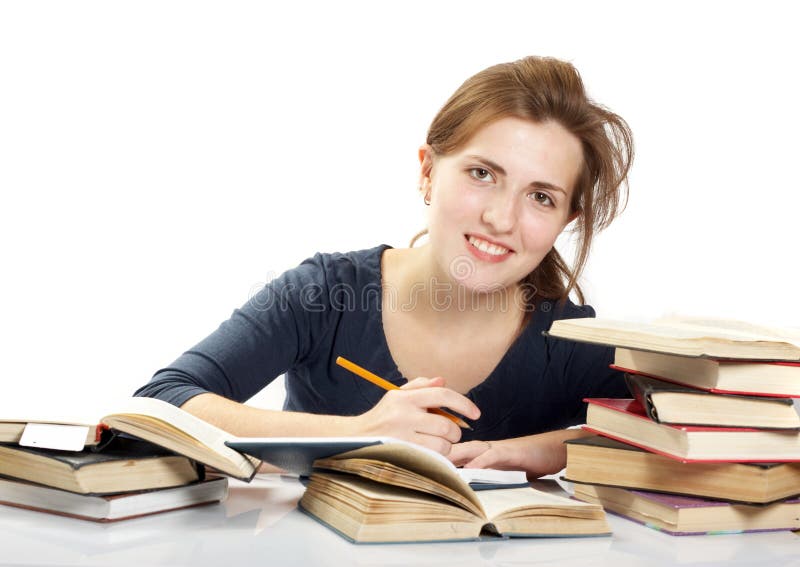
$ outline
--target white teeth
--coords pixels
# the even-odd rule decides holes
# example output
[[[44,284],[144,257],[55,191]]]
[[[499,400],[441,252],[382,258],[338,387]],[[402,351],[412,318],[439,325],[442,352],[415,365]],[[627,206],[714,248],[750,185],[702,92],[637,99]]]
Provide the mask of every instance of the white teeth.
[[[468,239],[471,245],[484,252],[493,255],[502,255],[508,253],[509,249],[496,245],[487,242],[483,240],[477,238],[473,236],[469,236]]]

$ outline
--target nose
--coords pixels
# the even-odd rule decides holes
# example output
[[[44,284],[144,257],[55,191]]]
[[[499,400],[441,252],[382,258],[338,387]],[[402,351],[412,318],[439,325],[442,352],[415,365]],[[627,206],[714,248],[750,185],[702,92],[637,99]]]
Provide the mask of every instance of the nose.
[[[517,206],[516,201],[512,195],[506,195],[501,192],[497,192],[488,202],[482,214],[482,221],[489,226],[497,233],[508,233],[513,229],[517,221]]]

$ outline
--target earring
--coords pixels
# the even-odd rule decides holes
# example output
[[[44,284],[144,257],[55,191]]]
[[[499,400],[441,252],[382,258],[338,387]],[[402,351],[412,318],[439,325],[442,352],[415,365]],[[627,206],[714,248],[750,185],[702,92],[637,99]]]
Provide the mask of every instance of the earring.
[[[423,200],[425,205],[428,206],[431,204],[431,200],[430,191],[426,193]]]

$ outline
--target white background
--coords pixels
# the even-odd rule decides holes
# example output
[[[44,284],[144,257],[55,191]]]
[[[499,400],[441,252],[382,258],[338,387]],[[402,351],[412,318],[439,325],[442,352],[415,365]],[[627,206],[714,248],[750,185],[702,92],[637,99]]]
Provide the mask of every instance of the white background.
[[[436,110],[466,77],[490,65],[532,54],[564,57],[578,67],[592,96],[626,118],[634,131],[637,151],[627,212],[599,238],[583,284],[601,316],[645,319],[671,314],[724,316],[777,325],[800,326],[797,282],[799,85],[797,69],[800,43],[790,2],[612,2],[408,1],[398,2],[5,2],[0,5],[0,347],[4,402],[73,406],[128,394],[212,330],[261,283],[316,252],[359,249],[385,243],[403,247],[424,222],[424,207],[417,193],[417,149]],[[279,406],[280,388],[261,396],[257,403]]]

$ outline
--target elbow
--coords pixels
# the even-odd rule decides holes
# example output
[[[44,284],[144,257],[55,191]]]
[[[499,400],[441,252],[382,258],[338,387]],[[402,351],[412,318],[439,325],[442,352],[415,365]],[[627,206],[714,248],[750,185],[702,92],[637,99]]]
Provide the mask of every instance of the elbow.
[[[180,407],[189,399],[197,395],[209,391],[193,381],[188,375],[172,370],[167,369],[157,372],[149,382],[136,390],[133,394],[134,397],[149,397],[159,399]]]

